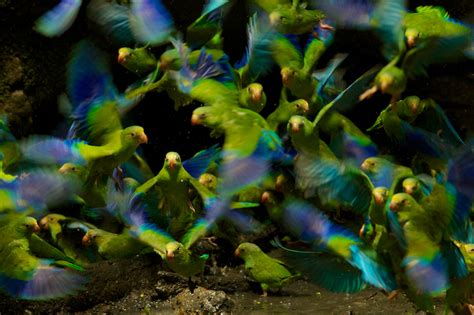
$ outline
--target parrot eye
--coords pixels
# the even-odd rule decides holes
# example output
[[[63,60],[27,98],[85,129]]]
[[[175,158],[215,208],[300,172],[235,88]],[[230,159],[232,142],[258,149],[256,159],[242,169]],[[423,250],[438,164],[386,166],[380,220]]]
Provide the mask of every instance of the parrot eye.
[[[199,116],[199,120],[200,118],[201,120],[206,118],[206,114],[202,113],[204,114],[200,114]]]
[[[405,198],[402,202],[403,205],[407,205],[408,204],[408,200],[406,199]]]
[[[51,216],[49,219],[49,221],[53,221],[54,220]]]
[[[131,133],[130,134],[131,137],[135,137],[137,135],[133,132]]]

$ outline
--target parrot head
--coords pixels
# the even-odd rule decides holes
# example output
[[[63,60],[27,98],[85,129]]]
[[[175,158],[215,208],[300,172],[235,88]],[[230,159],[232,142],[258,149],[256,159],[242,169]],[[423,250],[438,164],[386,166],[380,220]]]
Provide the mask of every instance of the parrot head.
[[[302,115],[306,114],[309,110],[309,104],[306,100],[302,99],[297,99],[299,100],[296,100],[291,103],[292,105],[292,111],[293,111],[295,115]]]
[[[420,190],[420,185],[419,180],[413,177],[409,177],[411,178],[406,178],[402,183],[403,191],[407,194],[413,196],[417,194]]]
[[[95,244],[97,237],[101,236],[98,234],[100,234],[98,230],[93,230],[91,229],[86,232],[82,239],[82,245],[86,247],[91,246],[89,245]]]
[[[284,87],[290,88],[296,84],[297,84],[298,78],[298,72],[296,69],[289,67],[285,67],[281,69],[281,71],[282,83]]]
[[[365,159],[361,165],[361,169],[366,173],[377,173],[380,169],[384,163],[385,160],[382,159],[377,157],[370,157],[366,159]]]
[[[203,173],[199,178],[199,183],[201,184],[211,191],[215,191],[217,187],[217,179],[215,175],[208,173]]]
[[[182,62],[179,53],[177,49],[172,49],[165,51],[160,57],[160,63],[159,67],[161,71],[170,71],[168,70],[177,71],[182,67]]]
[[[123,130],[121,136],[122,144],[129,144],[135,147],[136,147],[141,144],[145,144],[148,143],[148,138],[146,134],[145,133],[143,128],[139,126],[130,126],[132,127],[128,127]]]
[[[408,48],[412,48],[415,47],[418,42],[421,35],[419,31],[413,28],[407,28],[405,32],[406,43],[407,43]]]
[[[133,50],[133,49],[127,47],[123,47],[119,49],[118,54],[117,60],[119,64],[126,66],[129,61],[135,57]]]
[[[40,227],[45,230],[49,230],[52,238],[55,243],[57,240],[57,236],[62,230],[60,223],[62,221],[66,219],[67,218],[63,215],[59,214],[48,214],[48,215],[42,218],[39,223]]]
[[[133,49],[127,47],[123,47],[118,50],[118,55],[117,59],[118,63],[125,67],[127,69],[133,72],[144,72],[153,70],[157,62],[154,55],[150,53],[147,47],[142,47]]]
[[[65,216],[60,214],[56,214],[52,213],[45,216],[40,220],[39,224],[42,229],[46,229],[46,230],[50,229],[51,226],[57,224],[61,221],[65,220],[66,218]]]
[[[405,74],[403,70],[395,66],[389,66],[382,69],[377,76],[375,80],[382,94],[388,94],[392,95],[401,94],[405,90],[406,86],[406,78]]]
[[[390,202],[390,206],[389,206],[391,211],[397,213],[398,219],[402,225],[408,221],[410,213],[414,206],[417,205],[416,201],[409,195],[405,193],[396,193],[392,198]]]
[[[387,188],[385,187],[376,187],[378,188],[374,188],[372,192],[372,195],[376,204],[380,206],[384,205],[386,202],[387,201],[389,192]]]
[[[290,135],[293,134],[297,134],[304,130],[308,127],[308,122],[306,118],[302,116],[297,115],[293,115],[289,120],[287,125],[287,129]]]
[[[407,116],[407,117],[414,118],[416,117],[423,111],[425,103],[421,101],[419,97],[415,96],[410,96],[406,98],[405,97],[404,103],[403,110],[404,108],[403,114]]]
[[[167,260],[173,260],[181,255],[185,252],[185,250],[184,246],[180,243],[176,241],[171,242],[167,243],[165,247],[166,255]]]
[[[313,28],[324,16],[320,11],[314,10],[307,10],[304,5],[294,8],[291,6],[280,5],[275,8],[269,15],[270,25],[278,31],[282,33],[288,34],[300,34],[310,32]]]
[[[179,170],[182,164],[181,163],[181,159],[179,154],[175,152],[168,152],[165,157],[165,162],[164,162],[166,169],[171,170]]]
[[[245,260],[250,256],[253,254],[262,252],[261,251],[261,249],[256,245],[252,243],[246,243],[241,243],[237,248],[234,253],[235,256],[241,258]]]
[[[249,85],[248,85],[246,89],[244,89],[244,97],[243,102],[248,105],[248,107],[257,112],[259,112],[262,110],[266,103],[266,95],[263,90],[263,86],[261,84],[257,83],[253,83]]]
[[[263,204],[272,204],[274,199],[274,196],[272,192],[270,191],[266,191],[261,194],[260,202]]]
[[[23,218],[17,222],[17,227],[19,231],[23,234],[23,233],[27,234],[32,233],[37,233],[41,230],[38,224],[36,219],[32,217],[25,217]]]
[[[67,175],[71,175],[75,176],[81,180],[81,181],[85,181],[85,180],[87,176],[87,168],[81,165],[73,163],[65,163],[58,169],[59,173]]]
[[[214,114],[216,109],[210,106],[203,106],[195,109],[192,114],[191,120],[191,124],[194,125],[203,125],[209,127],[215,127],[220,123],[219,118],[219,116]]]

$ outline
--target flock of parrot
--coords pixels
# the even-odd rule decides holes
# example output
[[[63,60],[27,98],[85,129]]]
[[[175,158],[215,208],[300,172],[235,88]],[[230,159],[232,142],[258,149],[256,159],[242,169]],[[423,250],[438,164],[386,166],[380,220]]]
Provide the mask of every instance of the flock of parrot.
[[[426,77],[431,64],[455,61],[472,56],[472,28],[452,19],[442,7],[424,6],[411,13],[403,0],[356,1],[352,0],[248,0],[254,10],[249,18],[247,47],[241,60],[232,66],[222,47],[222,24],[232,0],[208,0],[200,17],[182,34],[176,30],[171,16],[160,0],[91,0],[87,7],[87,17],[97,26],[96,31],[120,48],[116,60],[138,79],[123,92],[114,85],[108,55],[87,38],[74,46],[66,72],[69,132],[63,138],[41,135],[15,140],[4,116],[0,121],[0,289],[16,299],[49,300],[80,292],[88,282],[87,265],[102,260],[129,258],[143,254],[159,254],[165,268],[188,278],[203,276],[212,255],[201,242],[227,241],[244,262],[249,279],[260,284],[263,294],[279,290],[292,280],[303,277],[333,292],[355,293],[373,285],[392,299],[402,290],[421,310],[433,311],[435,298],[444,297],[448,308],[470,307],[472,295],[473,248],[474,141],[462,139],[435,100],[402,95],[410,79]],[[183,162],[178,152],[167,152],[161,170],[155,175],[137,149],[145,147],[149,139],[141,125],[123,126],[128,112],[142,101],[146,94],[166,92],[176,111],[185,106],[195,106],[189,123],[209,127],[211,137],[222,139],[222,145],[210,146]],[[337,28],[367,29],[379,36],[387,65],[374,67],[346,86],[340,66],[348,55],[337,54],[323,70],[316,70],[320,58],[332,44]],[[59,36],[71,26],[81,6],[81,0],[63,0],[38,20],[34,29],[48,37]],[[369,129],[362,130],[343,114],[378,92],[391,95],[390,102]],[[270,243],[281,251],[280,260],[267,255],[259,246],[245,241],[247,236],[272,226],[278,227]],[[260,80],[276,66],[280,69],[282,88],[278,105],[269,104]],[[370,135],[381,128],[395,151],[381,151]],[[400,164],[398,151],[410,157],[409,165]],[[159,57],[149,48],[160,46],[167,47]]]

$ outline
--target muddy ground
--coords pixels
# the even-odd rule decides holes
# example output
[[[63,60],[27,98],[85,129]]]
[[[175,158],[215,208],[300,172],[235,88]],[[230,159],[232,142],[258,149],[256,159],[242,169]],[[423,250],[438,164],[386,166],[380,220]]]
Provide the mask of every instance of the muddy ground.
[[[90,265],[87,271],[91,279],[84,290],[76,295],[59,300],[43,302],[17,301],[4,296],[0,300],[0,314],[46,314],[57,313],[98,314],[132,313],[159,314],[229,313],[238,314],[400,314],[413,314],[417,310],[403,294],[398,295],[394,300],[388,301],[384,293],[371,287],[357,294],[338,294],[329,292],[303,280],[298,280],[285,287],[281,292],[262,297],[258,285],[247,280],[241,266],[207,268],[204,280],[195,277],[196,286],[191,294],[187,280],[173,273],[163,270],[159,258],[150,254],[149,256],[138,256],[132,260],[104,261]],[[436,314],[442,314],[445,307],[438,300]]]

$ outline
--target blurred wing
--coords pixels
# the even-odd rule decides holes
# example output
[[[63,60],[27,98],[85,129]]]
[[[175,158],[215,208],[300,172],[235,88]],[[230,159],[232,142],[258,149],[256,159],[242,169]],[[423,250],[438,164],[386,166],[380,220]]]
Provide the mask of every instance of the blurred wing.
[[[347,54],[337,54],[329,63],[327,67],[324,69],[322,73],[318,73],[318,77],[316,79],[319,81],[317,87],[317,95],[323,97],[323,99],[325,98],[324,89],[332,77],[335,71],[347,57],[349,55]],[[306,66],[306,62],[305,60],[305,64]]]
[[[99,0],[92,0],[89,4],[87,10],[88,18],[94,22],[94,24],[98,26],[98,31],[106,38],[112,41],[116,45],[121,47],[126,46],[132,46],[136,43],[131,29],[129,17],[130,11],[130,7],[118,3]]]
[[[343,164],[336,160],[318,159],[311,159],[301,154],[295,162],[295,168],[297,185],[305,191],[316,191],[321,199],[326,202],[337,201],[339,205],[350,206],[355,213],[366,214],[372,201],[372,192],[373,186],[367,176],[358,169],[347,164]]]
[[[416,48],[409,50],[403,60],[402,67],[409,78],[413,79],[420,76],[427,76],[427,69],[430,64],[451,62],[461,58],[464,56],[464,50],[470,45],[471,41],[470,37],[463,34],[461,35],[446,37],[432,37],[422,41]]]
[[[171,34],[174,30],[173,21],[171,16],[164,5],[162,4],[160,0],[131,0],[131,10],[130,25],[138,41],[145,44],[152,44],[154,45],[163,43],[168,41]]]
[[[337,111],[342,112],[346,111],[350,109],[359,102],[359,95],[365,91],[369,86],[372,81],[381,67],[377,66],[372,68],[365,73],[355,81],[342,92],[330,103],[326,105],[321,109],[313,122],[313,126],[317,126],[320,120],[324,117],[326,113],[332,109]]]
[[[221,150],[217,144],[207,149],[199,152],[195,154],[192,158],[187,160],[182,163],[183,166],[186,170],[192,177],[197,178],[206,171],[211,163],[219,159],[220,157]]]
[[[362,29],[370,29],[370,16],[374,9],[374,2],[367,0],[313,0],[312,4],[317,8],[324,12],[328,19],[335,22],[338,26],[347,27],[352,27]]]
[[[387,60],[391,60],[405,49],[403,27],[403,18],[406,13],[406,0],[380,0],[376,8],[371,19],[371,23],[379,37],[384,42],[383,54]]]
[[[366,287],[366,283],[363,279],[360,271],[341,258],[324,253],[296,250],[290,249],[285,247],[279,242],[272,241],[273,245],[283,250],[281,259],[288,265],[309,278],[310,281],[332,292],[355,293],[361,291]]]
[[[436,134],[440,134],[438,135],[455,146],[460,146],[464,144],[464,142],[456,131],[454,127],[451,123],[441,107],[438,104],[431,100],[426,100],[426,102],[429,102],[425,109],[415,120],[414,125],[418,126]]]
[[[272,51],[271,48],[272,43],[276,36],[276,34],[271,30],[269,25],[262,19],[258,19],[256,12],[250,19],[248,24],[247,31],[248,38],[247,47],[243,57],[235,66],[236,69],[243,71],[242,77],[246,78],[248,82],[242,84],[244,87],[248,83],[254,82],[260,75],[265,75],[273,65]]]
[[[50,37],[60,36],[62,34],[72,25],[79,11],[80,7],[82,3],[82,0],[61,0],[59,4],[58,4],[38,19],[35,24],[35,30],[45,36]]]

